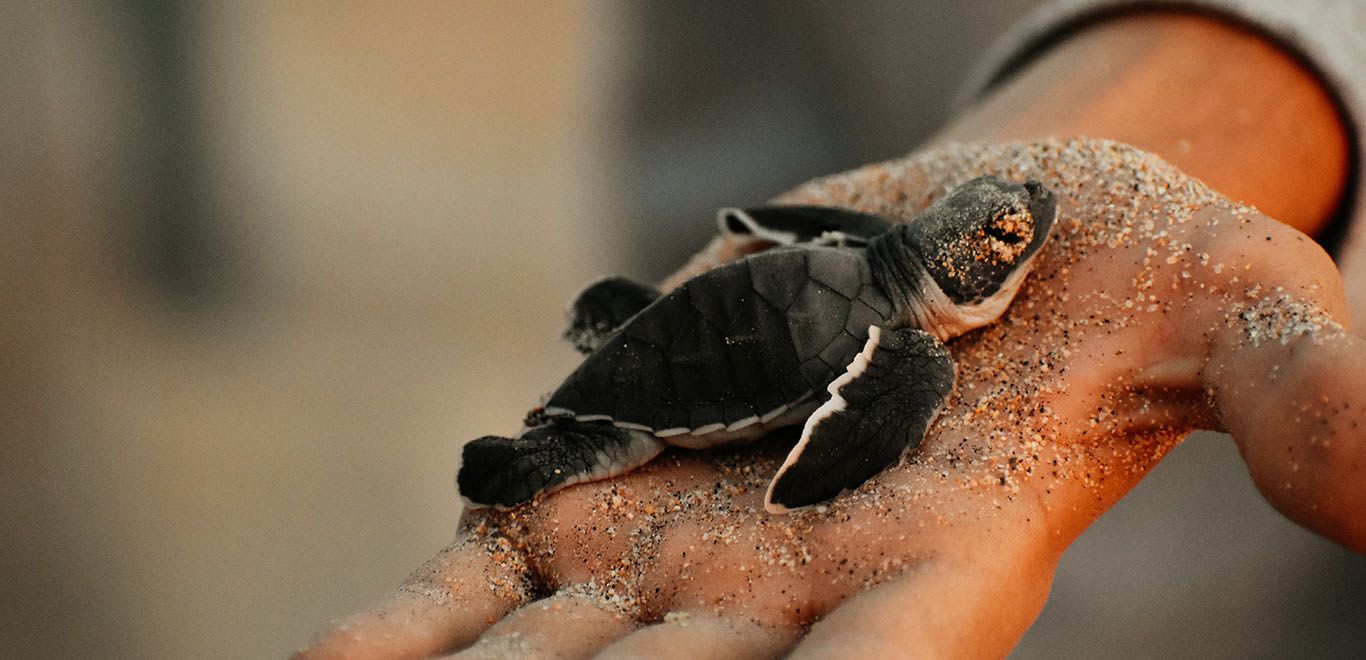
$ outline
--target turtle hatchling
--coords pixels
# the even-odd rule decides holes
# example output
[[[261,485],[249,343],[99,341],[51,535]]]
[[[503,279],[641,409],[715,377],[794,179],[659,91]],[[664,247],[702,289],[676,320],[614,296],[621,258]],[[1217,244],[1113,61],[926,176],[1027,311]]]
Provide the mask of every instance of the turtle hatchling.
[[[466,444],[457,482],[470,506],[512,507],[571,484],[616,476],[652,460],[667,446],[700,449],[758,437],[777,427],[805,423],[801,436],[773,477],[764,499],[767,510],[777,513],[821,503],[855,488],[917,447],[955,384],[955,366],[943,342],[998,319],[1019,290],[1053,225],[1056,209],[1054,195],[1038,182],[1011,183],[997,177],[981,177],[960,185],[906,223],[830,206],[777,206],[722,210],[718,215],[722,233],[777,245],[697,275],[667,294],[621,278],[608,278],[586,288],[571,304],[567,338],[588,357],[530,414],[517,438],[485,436]]]

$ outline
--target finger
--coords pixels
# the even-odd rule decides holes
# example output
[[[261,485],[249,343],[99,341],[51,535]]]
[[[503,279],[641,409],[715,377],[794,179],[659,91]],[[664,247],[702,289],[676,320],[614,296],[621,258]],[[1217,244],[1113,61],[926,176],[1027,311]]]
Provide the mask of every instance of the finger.
[[[595,595],[561,592],[548,598],[528,604],[508,615],[488,630],[468,649],[449,657],[470,660],[478,658],[547,658],[566,659],[587,657],[635,629],[637,623],[620,608]]]
[[[311,646],[295,655],[296,660],[313,660],[351,658],[386,659],[425,657],[468,644],[497,619],[525,599],[524,574],[515,562],[501,561],[474,540],[462,540],[444,550],[415,573],[394,593],[373,608],[337,623]]]
[[[1042,608],[1047,595],[1053,562],[1038,558],[1034,563],[1014,562],[1015,572],[968,563],[941,561],[925,561],[915,571],[852,598],[813,626],[791,657],[795,659],[916,657],[921,658],[968,658],[1005,657]]]
[[[676,658],[682,660],[738,660],[781,657],[795,642],[799,632],[794,628],[778,628],[743,619],[719,617],[701,613],[677,613],[666,617],[663,622],[645,627],[610,645],[598,655],[599,660],[666,659]]]

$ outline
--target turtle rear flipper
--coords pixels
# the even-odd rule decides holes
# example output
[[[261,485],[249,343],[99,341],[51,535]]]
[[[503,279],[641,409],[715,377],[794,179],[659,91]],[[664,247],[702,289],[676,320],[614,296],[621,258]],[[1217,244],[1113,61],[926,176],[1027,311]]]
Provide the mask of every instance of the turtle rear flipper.
[[[657,289],[619,276],[612,276],[600,280],[588,286],[573,299],[568,309],[569,325],[562,336],[582,353],[587,354],[595,350],[604,339],[661,295]]]
[[[604,422],[589,423],[561,420],[528,430],[518,438],[512,439],[495,436],[483,436],[465,445],[457,482],[460,493],[471,507],[512,507],[531,500],[538,493],[552,491],[576,483],[606,478],[623,473],[649,461],[662,451],[663,444],[647,432],[619,428]]]
[[[916,448],[953,387],[955,378],[954,365],[947,349],[931,335],[915,328],[884,331],[875,326],[870,328],[868,343],[843,374],[828,386],[831,398],[808,418],[801,437],[771,482],[764,503],[769,512],[778,513],[823,502],[859,485],[897,461],[906,451]]]
[[[891,221],[877,216],[834,207],[790,205],[775,205],[749,208],[725,208],[718,212],[719,230],[726,235],[746,236],[782,245],[792,245],[802,243],[837,245],[862,244],[873,237],[884,233],[894,225]]]

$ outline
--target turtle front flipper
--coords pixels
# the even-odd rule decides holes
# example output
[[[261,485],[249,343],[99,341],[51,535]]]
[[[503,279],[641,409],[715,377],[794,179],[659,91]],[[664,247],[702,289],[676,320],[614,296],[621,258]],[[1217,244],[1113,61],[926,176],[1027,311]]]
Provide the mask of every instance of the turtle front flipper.
[[[904,453],[919,446],[931,422],[954,386],[955,368],[947,348],[928,333],[912,328],[885,331],[875,326],[869,329],[869,340],[844,373],[828,386],[831,397],[808,418],[801,437],[771,482],[764,503],[769,512],[778,513],[823,502],[857,486],[899,460]]]
[[[582,354],[588,354],[595,350],[605,338],[661,295],[657,289],[619,276],[612,276],[600,280],[588,286],[573,299],[568,310],[569,326],[562,335]]]
[[[835,207],[786,205],[773,205],[745,209],[727,208],[718,211],[718,225],[722,234],[749,237],[782,245],[805,243],[820,245],[836,245],[863,244],[869,239],[886,232],[895,224],[881,217]]]
[[[650,433],[620,428],[605,422],[580,422],[569,420],[559,420],[530,429],[515,439],[492,436],[481,437],[464,445],[462,465],[457,476],[458,489],[470,507],[511,507],[527,502],[539,493],[552,491],[576,483],[612,477],[644,464],[659,454],[664,445]]]

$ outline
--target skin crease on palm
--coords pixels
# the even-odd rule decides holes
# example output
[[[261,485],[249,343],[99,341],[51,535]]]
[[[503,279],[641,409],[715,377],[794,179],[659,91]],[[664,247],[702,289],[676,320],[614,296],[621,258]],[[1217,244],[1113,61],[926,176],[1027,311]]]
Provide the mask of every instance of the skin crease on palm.
[[[1329,258],[1307,237],[1215,192],[1141,150],[1097,140],[1035,140],[982,145],[950,145],[808,184],[779,199],[789,202],[835,204],[905,219],[957,183],[982,173],[1041,180],[1059,195],[1059,218],[1051,239],[1019,297],[998,323],[950,343],[958,368],[958,387],[920,449],[900,465],[822,507],[780,517],[763,512],[762,494],[793,435],[721,452],[668,452],[654,463],[612,480],[571,487],[512,512],[482,511],[467,515],[457,540],[376,608],[339,624],[301,657],[426,657],[462,650],[457,657],[773,657],[1004,657],[1044,604],[1055,565],[1072,540],[1139,481],[1186,433],[1197,428],[1227,429],[1239,444],[1259,489],[1287,516],[1356,550],[1366,550],[1366,522],[1351,515],[1366,505],[1357,462],[1366,460],[1366,349],[1348,330],[1341,283]],[[685,275],[757,247],[716,242],[684,270]]]

